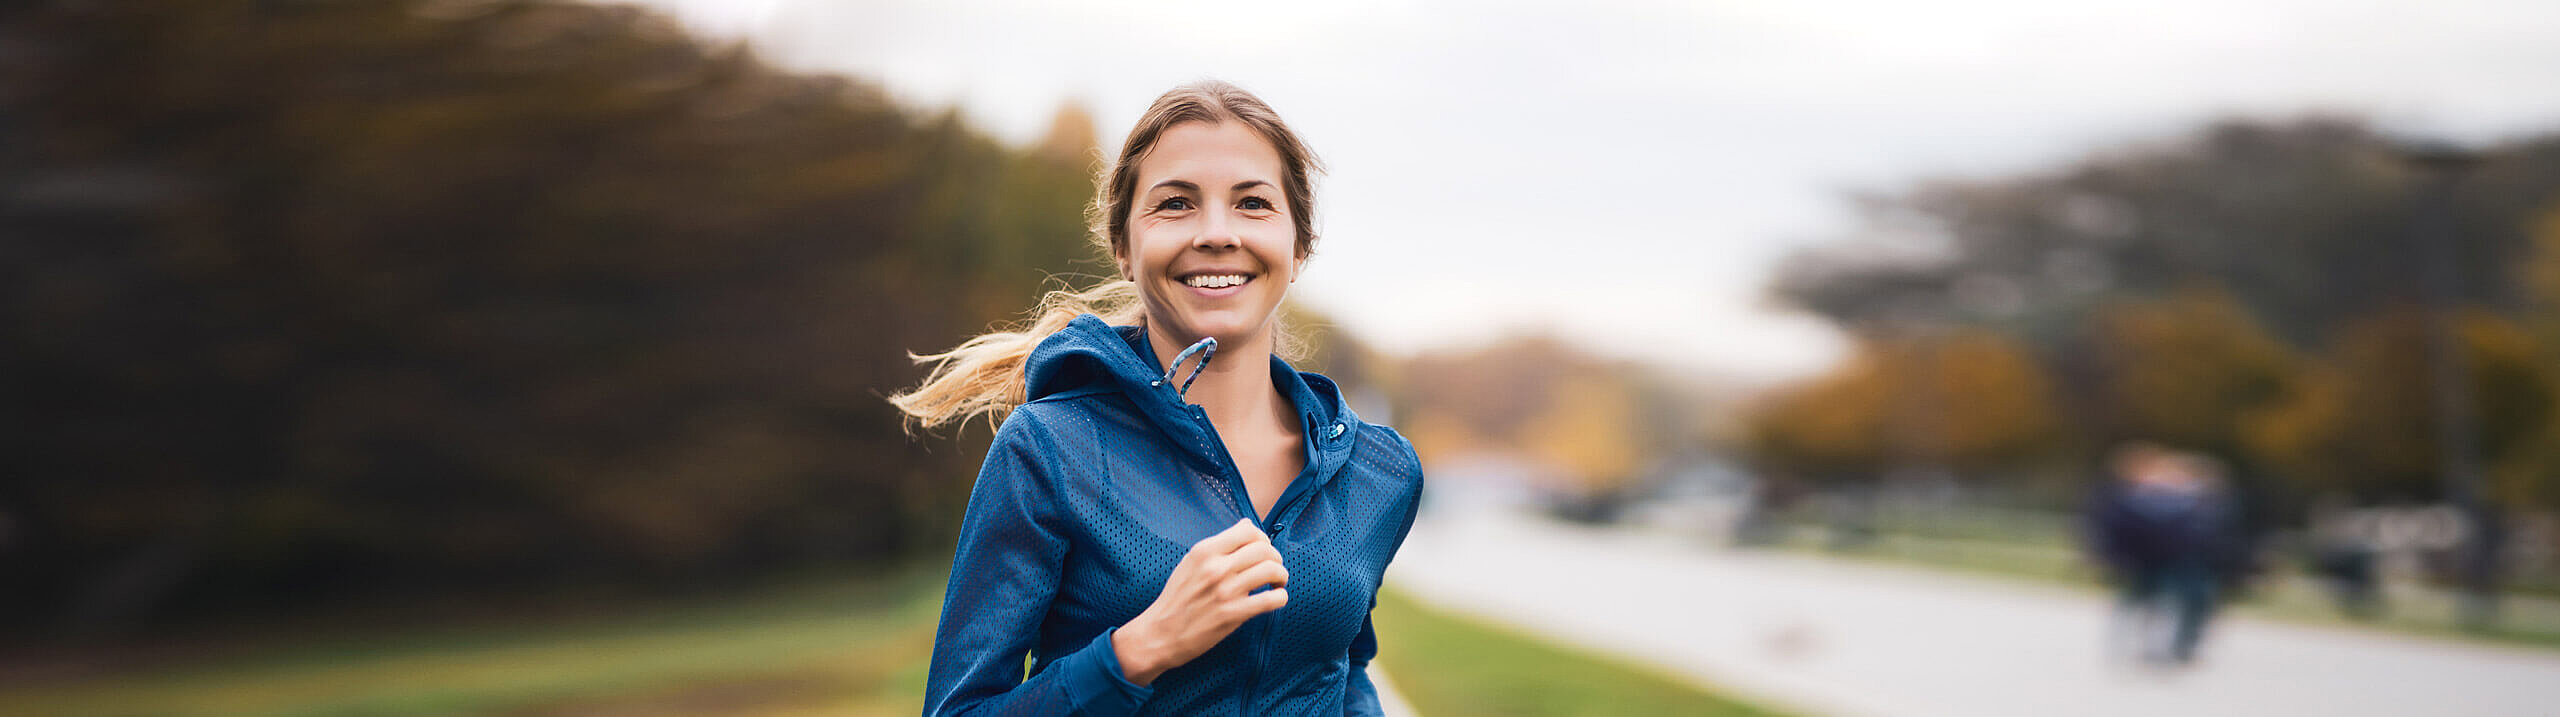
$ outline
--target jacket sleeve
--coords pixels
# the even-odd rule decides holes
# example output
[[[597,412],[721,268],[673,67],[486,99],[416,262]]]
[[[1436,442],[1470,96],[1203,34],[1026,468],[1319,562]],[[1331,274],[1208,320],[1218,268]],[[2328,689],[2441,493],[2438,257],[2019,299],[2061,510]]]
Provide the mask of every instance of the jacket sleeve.
[[[972,489],[937,630],[926,695],[926,715],[1123,715],[1135,712],[1153,692],[1126,680],[1112,650],[1112,629],[1025,679],[1022,670],[1057,591],[1068,543],[1052,488],[1056,483],[1058,437],[1039,423],[1035,412],[1018,409],[1001,426]]]
[[[1344,711],[1345,716],[1378,717],[1383,715],[1381,698],[1367,671],[1369,663],[1375,658],[1378,648],[1373,620],[1364,614],[1362,627],[1352,641],[1348,655],[1349,671],[1344,692]],[[1414,471],[1413,491],[1407,498],[1402,522],[1389,555],[1389,563],[1409,535],[1419,508],[1422,480],[1417,460],[1413,460],[1411,447],[1408,442],[1404,447]],[[1374,611],[1377,598],[1373,594],[1369,608]]]
[[[2088,553],[2101,568],[2112,571],[2123,570],[2133,562],[2132,551],[2128,545],[2127,521],[2122,513],[2123,504],[2112,486],[2101,486],[2089,495],[2084,512],[2083,539]]]

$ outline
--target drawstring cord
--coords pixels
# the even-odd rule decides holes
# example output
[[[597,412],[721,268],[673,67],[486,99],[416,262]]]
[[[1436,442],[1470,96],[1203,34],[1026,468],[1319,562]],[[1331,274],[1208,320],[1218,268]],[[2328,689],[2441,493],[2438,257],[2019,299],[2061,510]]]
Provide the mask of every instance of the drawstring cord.
[[[1162,378],[1153,384],[1160,385],[1171,380],[1182,364],[1196,354],[1200,357],[1191,374],[1185,378],[1177,390],[1177,395],[1187,397],[1187,390],[1204,370],[1216,353],[1217,341],[1214,337],[1205,337],[1179,353],[1171,363]],[[1339,439],[1347,429],[1343,423],[1335,423],[1327,428],[1325,440]]]
[[[1216,351],[1217,341],[1214,337],[1206,337],[1179,353],[1167,368],[1162,380],[1170,381],[1181,365],[1196,353],[1201,356],[1192,373],[1183,381],[1177,392],[1177,396],[1187,396],[1187,390],[1213,358]]]

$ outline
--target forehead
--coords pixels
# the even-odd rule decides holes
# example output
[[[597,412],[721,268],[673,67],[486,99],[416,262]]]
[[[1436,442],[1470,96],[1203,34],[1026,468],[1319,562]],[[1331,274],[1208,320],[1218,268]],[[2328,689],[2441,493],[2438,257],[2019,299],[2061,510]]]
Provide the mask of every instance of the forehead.
[[[1185,180],[1204,187],[1227,187],[1239,182],[1257,180],[1279,186],[1282,169],[1281,157],[1273,146],[1241,122],[1229,121],[1215,123],[1187,122],[1167,128],[1139,163],[1137,175],[1140,190],[1145,191],[1164,180]]]

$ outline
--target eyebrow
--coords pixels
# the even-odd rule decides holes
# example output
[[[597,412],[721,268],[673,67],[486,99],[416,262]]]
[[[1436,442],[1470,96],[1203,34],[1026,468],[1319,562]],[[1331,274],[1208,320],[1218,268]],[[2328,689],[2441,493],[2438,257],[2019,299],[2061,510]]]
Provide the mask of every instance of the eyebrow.
[[[1199,190],[1199,186],[1191,181],[1177,179],[1168,179],[1159,182],[1148,189],[1151,192],[1157,189],[1170,187],[1195,192]],[[1231,191],[1241,191],[1258,186],[1270,186],[1269,182],[1256,179],[1237,183],[1231,187]]]

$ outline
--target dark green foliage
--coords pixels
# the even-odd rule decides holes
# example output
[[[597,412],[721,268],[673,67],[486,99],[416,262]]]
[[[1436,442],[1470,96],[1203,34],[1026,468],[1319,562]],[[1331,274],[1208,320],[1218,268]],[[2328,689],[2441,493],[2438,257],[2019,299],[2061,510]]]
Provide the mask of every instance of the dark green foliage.
[[[2056,170],[1976,181],[1937,181],[1861,201],[1867,221],[1853,239],[1795,257],[1775,287],[1788,300],[1854,326],[1912,320],[1986,323],[2015,327],[2045,346],[2077,336],[2095,305],[2115,298],[2164,296],[2194,286],[2218,286],[2281,337],[2297,345],[2314,345],[2351,319],[2417,300],[2424,245],[2410,240],[2427,174],[2403,157],[2402,145],[2353,119],[2314,118],[2288,122],[2228,121],[2170,141],[2100,153]],[[2560,189],[2560,136],[2494,146],[2463,182],[2452,210],[2457,302],[2503,308],[2516,308],[2525,294],[2511,269],[2530,247],[2529,224]]]
[[[7,619],[87,630],[129,627],[152,615],[288,607],[349,595],[568,580],[688,584],[786,565],[904,555],[943,541],[965,498],[975,451],[907,440],[882,397],[920,376],[904,352],[946,346],[1029,303],[1042,274],[1086,253],[1079,212],[1090,168],[1073,154],[1006,149],[951,119],[914,116],[859,81],[777,72],[738,46],[705,46],[641,9],[547,2],[42,2],[0,13],[0,253],[0,356],[9,475],[0,484],[0,552],[14,587],[0,594]]]

